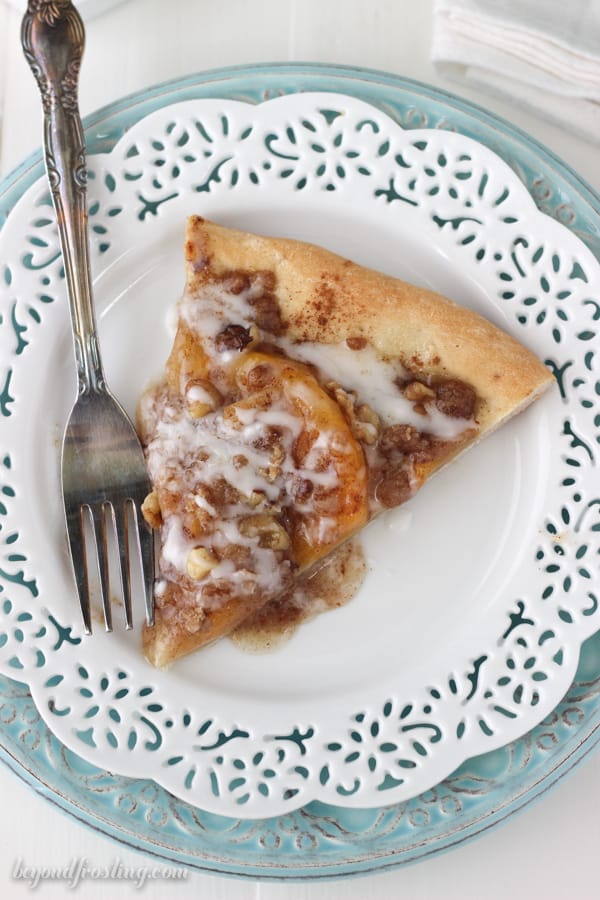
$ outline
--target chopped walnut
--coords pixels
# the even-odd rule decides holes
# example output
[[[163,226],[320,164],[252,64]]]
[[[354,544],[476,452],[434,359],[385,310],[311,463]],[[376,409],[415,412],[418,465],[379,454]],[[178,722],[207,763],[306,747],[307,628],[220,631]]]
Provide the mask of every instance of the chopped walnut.
[[[196,581],[202,580],[217,565],[218,561],[212,552],[206,548],[202,547],[195,547],[189,553],[187,559],[186,568],[188,576],[192,579]]]
[[[380,429],[380,420],[378,415],[366,404],[361,404],[356,411],[357,420],[354,429],[355,436],[360,440],[369,445],[374,444],[377,440]]]
[[[191,379],[186,383],[185,390],[185,399],[187,410],[192,418],[200,418],[212,412],[219,407],[222,401],[221,395],[218,391],[210,382],[203,379]]]
[[[238,570],[244,569],[248,570],[252,562],[252,553],[250,548],[237,544],[230,544],[226,546],[222,552],[222,560],[230,560],[234,562]]]
[[[242,495],[238,489],[226,479],[222,476],[217,476],[210,483],[202,485],[203,494],[210,504],[215,510],[222,510],[227,506],[235,505],[242,500]]]
[[[421,433],[411,425],[397,424],[386,427],[381,434],[378,447],[381,453],[385,456],[390,456],[396,454],[403,454],[412,453],[417,450],[422,448],[425,439]]]
[[[146,497],[141,507],[142,515],[149,526],[153,529],[159,528],[162,523],[162,517],[158,497],[155,491],[151,491]]]
[[[276,465],[281,465],[285,458],[285,450],[281,444],[275,444],[271,450],[270,455],[270,460],[271,464]]]
[[[267,467],[264,467],[259,470],[260,474],[270,483],[273,484],[277,479],[281,473],[282,470],[280,465],[275,464],[271,464]]]
[[[289,536],[283,526],[272,516],[261,513],[244,518],[240,522],[240,532],[247,537],[259,537],[259,547],[275,550],[284,550],[288,549],[290,542]]]
[[[404,389],[404,395],[406,399],[412,402],[422,403],[428,400],[434,399],[436,395],[435,391],[420,381],[415,380],[406,385]]]
[[[361,404],[357,409],[356,404],[357,396],[355,391],[346,391],[338,385],[332,383],[328,386],[332,391],[335,398],[345,415],[356,438],[366,444],[371,445],[377,441],[380,425],[379,416],[366,404]]]
[[[191,494],[186,496],[183,502],[182,519],[182,526],[185,536],[192,540],[197,540],[204,534],[211,519],[211,514],[202,504],[202,498],[207,499],[207,495],[205,486],[201,486],[196,494]]]
[[[238,416],[236,406],[232,404],[224,408],[223,413],[223,419],[226,424],[238,431],[242,431],[243,425]]]
[[[377,428],[370,423],[357,420],[353,427],[353,434],[358,440],[368,445],[372,445],[376,443],[378,434]]]
[[[378,415],[371,407],[366,404],[361,404],[357,409],[357,416],[361,422],[368,423],[379,429],[380,425],[380,419]]]
[[[443,452],[447,444],[444,440],[429,434],[421,432],[412,426],[399,424],[389,426],[383,429],[378,442],[378,450],[385,457],[392,460],[396,459],[400,456],[409,456],[413,462],[430,462]]]
[[[354,407],[356,400],[356,391],[346,391],[333,381],[328,386],[333,393],[336,401],[349,420],[354,417]]]
[[[275,482],[282,471],[282,465],[285,459],[286,453],[284,448],[279,442],[281,436],[276,428],[270,425],[267,430],[267,434],[254,442],[254,446],[262,450],[269,450],[269,465],[260,470],[262,475],[271,483]]]

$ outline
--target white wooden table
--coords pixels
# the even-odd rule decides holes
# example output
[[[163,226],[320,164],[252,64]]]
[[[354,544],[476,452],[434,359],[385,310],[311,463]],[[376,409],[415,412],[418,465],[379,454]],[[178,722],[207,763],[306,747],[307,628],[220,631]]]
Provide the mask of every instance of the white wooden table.
[[[551,148],[594,186],[600,190],[600,149],[509,104],[444,82],[430,64],[431,0],[237,0],[130,0],[88,23],[86,53],[81,82],[81,105],[84,114],[149,84],[210,68],[252,62],[300,60],[348,64],[391,71],[455,91],[516,123]],[[261,884],[193,874],[168,889],[173,898],[291,900],[337,898],[463,898],[537,898],[590,900],[599,896],[598,851],[600,844],[600,754],[596,754],[533,807],[478,840],[445,855],[403,869],[348,881],[313,884]],[[13,878],[15,866],[59,866],[84,856],[94,866],[111,866],[117,859],[125,866],[139,867],[145,860],[76,823],[49,805],[0,767],[0,892],[8,899],[28,896],[27,882]],[[20,15],[0,2],[0,176],[5,175],[40,144],[40,109],[36,88],[21,53],[19,39]],[[82,896],[119,898],[136,890],[130,882],[89,882],[77,889]],[[46,882],[37,889],[47,898],[66,896],[66,884]],[[160,882],[144,887],[146,898],[165,897],[165,884]]]

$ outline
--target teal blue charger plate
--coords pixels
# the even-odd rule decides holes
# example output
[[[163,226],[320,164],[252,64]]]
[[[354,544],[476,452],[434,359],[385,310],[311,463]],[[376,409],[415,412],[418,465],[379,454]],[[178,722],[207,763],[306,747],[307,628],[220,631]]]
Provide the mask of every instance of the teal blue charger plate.
[[[552,714],[521,739],[501,749],[468,761],[440,785],[407,802],[372,810],[350,810],[314,803],[297,812],[265,820],[238,820],[205,813],[176,798],[152,782],[112,775],[82,760],[53,737],[40,718],[26,686],[0,677],[0,758],[33,789],[88,826],[146,854],[200,870],[261,879],[314,879],[347,876],[404,864],[454,847],[493,827],[541,795],[590,752],[599,740],[600,634],[584,644],[576,678],[565,698]],[[333,91],[353,95],[383,109],[405,128],[435,127],[457,130],[485,144],[506,161],[523,180],[539,208],[569,228],[600,258],[600,199],[558,159],[526,135],[480,109],[439,90],[385,74],[347,68],[306,65],[271,65],[219,70],[165,84],[124,99],[87,118],[86,126],[89,153],[108,151],[130,126],[152,111],[182,100],[211,97],[257,102],[279,94],[303,91]],[[23,193],[43,172],[39,154],[29,159],[0,184],[0,223]]]

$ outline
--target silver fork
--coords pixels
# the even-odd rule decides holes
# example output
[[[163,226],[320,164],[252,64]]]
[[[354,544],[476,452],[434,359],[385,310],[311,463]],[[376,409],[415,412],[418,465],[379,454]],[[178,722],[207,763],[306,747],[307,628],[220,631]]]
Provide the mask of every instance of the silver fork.
[[[91,598],[95,572],[99,585],[106,629],[112,631],[110,567],[111,545],[118,547],[120,577],[127,629],[132,627],[132,565],[136,556],[141,566],[147,624],[153,624],[153,538],[139,511],[150,486],[141,445],[130,419],[108,390],[101,361],[92,296],[87,228],[86,169],[84,136],[77,101],[78,78],[84,43],[83,22],[70,0],[30,0],[22,24],[22,47],[41,91],[44,115],[44,144],[46,169],[57,218],[70,308],[78,383],[77,395],[64,435],[62,450],[62,490],[71,559],[86,632],[92,631]]]

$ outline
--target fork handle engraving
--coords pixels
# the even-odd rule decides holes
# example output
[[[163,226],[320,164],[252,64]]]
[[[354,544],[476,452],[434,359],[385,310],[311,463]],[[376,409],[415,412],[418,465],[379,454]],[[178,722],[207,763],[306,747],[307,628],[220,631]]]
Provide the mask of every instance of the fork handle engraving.
[[[87,174],[84,137],[77,99],[79,70],[84,46],[84,29],[82,21],[71,0],[30,0],[23,19],[21,36],[24,53],[40,89],[44,114],[44,144],[45,162],[55,209],[64,264],[73,332],[79,393],[104,390],[105,382],[99,351],[92,294],[89,261],[87,194]]]

